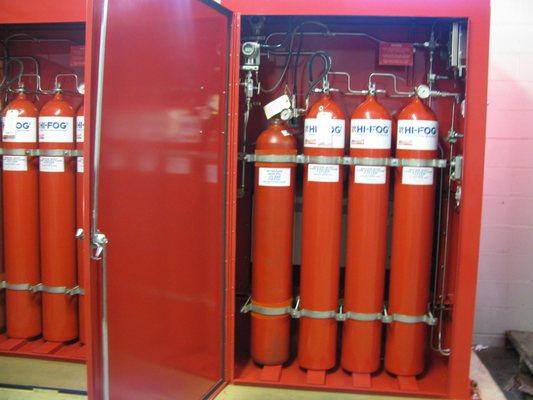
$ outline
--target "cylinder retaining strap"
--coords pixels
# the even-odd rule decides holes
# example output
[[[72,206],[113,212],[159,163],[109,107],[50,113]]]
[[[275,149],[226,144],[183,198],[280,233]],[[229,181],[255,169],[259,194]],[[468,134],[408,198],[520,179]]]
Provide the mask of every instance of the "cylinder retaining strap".
[[[314,319],[336,319],[337,317],[337,310],[321,311],[319,311],[304,309],[293,310],[293,318],[302,318],[304,317]]]
[[[28,156],[33,157],[44,156],[67,157],[76,157],[83,156],[83,151],[74,149],[12,149],[0,148],[0,155],[23,156]]]
[[[271,307],[258,305],[253,303],[250,296],[246,302],[241,308],[240,312],[243,313],[252,312],[263,315],[270,316],[280,316],[288,314],[292,314],[293,310],[291,306],[279,307]]]
[[[300,298],[296,296],[296,302],[294,307],[289,306],[281,307],[271,307],[254,304],[250,296],[240,310],[241,313],[255,312],[262,315],[273,316],[289,315],[293,318],[330,319],[335,319],[342,322],[348,320],[363,321],[367,322],[380,321],[385,324],[389,324],[395,322],[411,324],[424,323],[431,326],[436,324],[437,320],[430,311],[424,315],[415,315],[415,316],[397,313],[389,315],[385,306],[381,313],[365,313],[349,311],[343,312],[343,303],[342,298],[339,302],[340,306],[338,310],[319,311],[300,308]]]
[[[0,281],[0,290],[4,289],[16,291],[27,291],[35,293],[40,292],[51,294],[65,294],[70,296],[77,295],[84,295],[85,293],[81,287],[77,286],[70,288],[63,286],[47,286],[41,283],[33,285],[28,283],[10,283],[6,281]]]
[[[349,311],[344,313],[340,312],[337,317],[337,320],[341,321],[350,320],[361,321],[366,322],[379,321],[383,321],[383,313],[367,313],[353,312]]]
[[[416,315],[416,316],[401,314],[397,314],[385,315],[383,319],[383,323],[388,323],[397,322],[411,324],[424,323],[431,326],[435,325],[437,323],[437,319],[433,316],[431,312],[426,313],[428,314],[422,315]]]
[[[246,154],[240,157],[248,162],[288,163],[305,164],[325,164],[348,165],[370,166],[407,167],[422,167],[445,168],[448,164],[446,159],[424,159],[402,158],[386,158],[360,157],[338,156],[312,156],[300,154],[298,155],[279,155],[257,154]]]

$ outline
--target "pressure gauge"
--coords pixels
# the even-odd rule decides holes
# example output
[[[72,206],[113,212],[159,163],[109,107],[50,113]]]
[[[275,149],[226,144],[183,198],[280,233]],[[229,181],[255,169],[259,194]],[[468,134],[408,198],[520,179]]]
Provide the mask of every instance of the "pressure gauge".
[[[254,71],[258,70],[260,62],[260,44],[257,42],[245,42],[242,44],[241,51],[243,56],[244,62],[242,69],[245,70],[254,70]]]
[[[426,85],[419,85],[415,90],[416,93],[418,97],[422,99],[426,99],[430,97],[431,92],[430,88]]]
[[[292,118],[292,111],[289,107],[288,109],[283,109],[280,114],[280,118],[284,121],[286,121]]]

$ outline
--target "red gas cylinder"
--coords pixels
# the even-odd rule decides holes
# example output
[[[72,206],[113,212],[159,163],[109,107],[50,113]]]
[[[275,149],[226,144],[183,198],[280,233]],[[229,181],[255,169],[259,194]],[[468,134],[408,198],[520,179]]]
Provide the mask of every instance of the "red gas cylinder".
[[[39,166],[40,188],[39,193],[40,202],[42,282],[46,287],[57,288],[72,288],[77,285],[76,268],[76,244],[75,240],[76,220],[75,177],[75,159],[71,157],[41,156]],[[41,150],[60,149],[74,149],[74,121],[75,113],[71,105],[64,100],[60,92],[42,107],[39,118],[39,146]],[[62,293],[43,291],[43,336],[46,341],[62,342],[78,338],[77,305],[77,297]]]
[[[6,291],[7,319],[7,335],[12,338],[30,338],[41,334],[41,294],[30,292],[28,286],[40,283],[39,256],[39,216],[37,159],[23,154],[17,155],[3,155],[3,219],[6,280],[13,288]],[[4,112],[2,140],[5,149],[37,149],[37,121],[38,111],[35,105],[27,99],[25,93],[21,91],[13,101],[8,104]]]
[[[309,163],[304,170],[300,295],[300,305],[302,316],[299,322],[298,363],[302,368],[313,371],[322,371],[332,368],[335,364],[337,329],[335,314],[338,307],[343,183],[343,173],[342,166],[335,164],[319,164]],[[323,95],[310,109],[305,121],[304,144],[304,154],[310,156],[343,156],[345,144],[345,117],[341,109],[328,95]]]
[[[292,252],[294,207],[295,163],[279,163],[257,162],[255,166],[255,176],[253,222],[253,260],[252,283],[252,302],[254,306],[265,307],[268,311],[263,313],[251,311],[251,354],[254,361],[262,365],[280,365],[289,359],[290,323],[291,318],[287,310],[281,310],[292,305]],[[259,135],[256,144],[256,155],[294,155],[297,151],[296,139],[286,130],[285,125],[279,120],[273,120],[268,128]]]
[[[356,166],[350,168],[347,231],[344,307],[347,317],[343,327],[343,334],[341,364],[344,369],[354,373],[372,373],[380,367],[381,339],[382,326],[380,319],[383,307],[383,301],[387,244],[387,227],[389,192],[389,175],[388,168],[384,166]],[[361,157],[385,158],[390,157],[391,140],[391,116],[385,108],[377,102],[374,96],[369,95],[364,102],[355,109],[351,118],[350,157]]]
[[[84,160],[83,156],[77,157],[76,174],[76,225],[78,229],[83,228],[83,218],[85,206],[83,194]],[[83,103],[79,108],[76,115],[76,150],[83,150],[84,136],[84,108]],[[86,315],[86,309],[85,296],[79,296],[79,338],[81,344],[86,342],[85,322]],[[78,283],[81,288],[86,288],[83,259],[83,242],[80,238],[77,242],[77,256],[78,267],[77,271],[78,279]]]
[[[396,173],[393,215],[392,249],[389,297],[389,313],[392,317],[401,316],[401,321],[393,321],[388,328],[386,345],[385,366],[387,371],[400,376],[414,376],[423,372],[427,342],[427,327],[425,322],[416,321],[427,313],[428,308],[435,207],[435,186],[434,167],[400,167]],[[414,97],[410,103],[398,114],[396,148],[397,158],[432,159],[437,157],[438,139],[438,124],[436,116],[418,97]]]

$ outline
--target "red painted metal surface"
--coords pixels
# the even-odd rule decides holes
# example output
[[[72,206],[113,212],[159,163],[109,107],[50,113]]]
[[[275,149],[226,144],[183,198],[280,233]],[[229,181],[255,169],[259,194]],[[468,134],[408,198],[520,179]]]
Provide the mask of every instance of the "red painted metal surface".
[[[227,150],[227,172],[225,208],[225,236],[227,295],[224,305],[226,325],[225,380],[257,384],[260,378],[257,367],[250,363],[236,360],[234,343],[237,339],[235,329],[234,265],[236,258],[236,191],[237,149],[239,117],[238,96],[240,21],[240,14],[303,15],[356,15],[465,17],[469,19],[469,41],[477,46],[469,46],[466,119],[464,126],[465,174],[463,184],[464,195],[460,214],[453,216],[454,241],[451,251],[454,262],[452,275],[449,279],[453,292],[453,320],[461,323],[450,323],[448,341],[454,350],[447,364],[438,357],[431,361],[432,368],[419,381],[420,390],[414,394],[432,394],[455,398],[468,398],[468,370],[474,301],[481,200],[486,94],[489,8],[486,0],[466,2],[451,0],[429,4],[418,0],[395,2],[385,0],[352,2],[347,0],[329,2],[297,0],[289,3],[281,1],[223,0],[223,5],[235,10],[230,60],[230,94]],[[86,268],[87,279],[86,296],[91,305],[89,327],[89,392],[90,398],[100,398],[101,364],[99,348],[99,304],[96,290],[99,280],[97,263],[90,268]],[[87,1],[86,101],[87,131],[92,131],[94,116],[94,88],[101,13],[101,0]],[[9,13],[2,13],[2,22],[15,22],[80,20],[64,7],[60,13],[43,1],[36,7],[28,7],[26,1],[24,10],[17,10],[17,15],[12,18]],[[279,385],[306,387],[304,374],[294,363],[281,373]],[[338,390],[353,391],[353,382],[345,372],[337,370],[328,376],[325,387]],[[398,392],[399,388],[397,382],[384,373],[378,373],[372,380],[370,391]],[[84,262],[89,266],[89,234],[83,240]],[[86,171],[89,169],[90,141],[84,143]],[[84,195],[89,205],[89,174],[85,174]],[[162,354],[168,346],[168,340],[159,340],[157,354]],[[153,362],[153,356],[145,358],[137,354],[141,364]],[[141,381],[133,370],[130,381]],[[84,230],[88,232],[88,212],[84,221]],[[175,390],[174,395],[182,390],[190,391],[191,386]],[[149,36],[152,44],[158,43],[156,36]],[[391,111],[399,108],[393,101],[394,107],[385,104]],[[123,301],[124,310],[129,310],[130,305]],[[138,132],[135,127],[124,135]],[[132,77],[131,82],[138,82],[137,77]],[[355,105],[347,103],[349,111]],[[138,342],[141,348],[147,342]],[[123,377],[129,373],[125,367]]]
[[[292,163],[281,164],[269,163],[255,163],[253,244],[252,299],[253,304],[264,307],[288,307],[292,305],[292,259],[294,204],[294,196],[296,165]],[[291,318],[288,313],[274,316],[251,312],[251,355],[255,362],[262,365],[280,365],[287,361],[290,355],[289,351]],[[267,129],[260,134],[256,143],[256,154],[266,154],[295,155],[297,151],[295,138],[287,130],[287,126],[279,120],[274,120]]]
[[[371,376],[369,387],[362,387],[354,385],[354,381],[350,375],[338,368],[328,373],[324,384],[310,385],[307,381],[306,371],[300,368],[297,363],[292,363],[283,368],[278,382],[267,382],[261,380],[261,369],[256,366],[252,360],[247,360],[239,369],[239,376],[234,379],[232,383],[251,385],[249,384],[273,387],[283,386],[290,388],[313,390],[325,390],[369,394],[381,393],[407,396],[411,395],[434,398],[450,397],[447,393],[448,367],[442,358],[434,357],[431,361],[433,367],[422,377],[417,382],[417,387],[406,390],[401,390],[397,379],[386,372],[382,369]]]
[[[300,293],[301,309],[324,312],[334,310],[338,308],[343,184],[343,169],[339,166],[309,164],[304,167],[302,228],[302,260]],[[345,134],[345,117],[343,111],[328,95],[323,95],[310,109],[306,117],[304,148],[304,154],[312,156],[344,156]],[[307,370],[324,371],[333,367],[336,361],[337,321],[333,318],[321,319],[304,317],[299,320],[298,364]],[[326,136],[325,141],[321,143],[322,135]],[[335,128],[339,128],[338,132],[332,133]]]
[[[80,82],[84,82],[84,72],[82,67],[70,67],[69,58],[71,43],[67,41],[43,41],[35,42],[28,40],[11,40],[9,44],[9,51],[12,56],[29,55],[36,57],[40,64],[42,88],[49,89],[53,87],[55,75],[62,73],[75,73],[80,77]],[[53,359],[74,360],[78,361],[85,358],[87,348],[76,343],[62,344],[51,344],[43,339],[38,339],[27,342],[28,346],[24,345],[20,348],[20,343],[13,344],[9,341],[3,341],[0,347],[2,354],[15,356],[22,355],[26,357],[47,358],[53,353]],[[12,25],[6,28],[3,34],[3,38],[12,34],[26,33],[43,39],[50,38],[59,38],[68,39],[77,43],[83,43],[84,34],[84,25],[79,23],[67,24],[62,24],[50,25]],[[73,106],[77,108],[80,104],[82,98],[74,93],[74,80],[66,79],[61,81],[63,89],[65,89],[64,98]],[[38,110],[52,97],[48,95],[40,95],[28,94],[28,98],[35,103]],[[22,80],[30,91],[34,89],[35,85],[34,77],[23,77]],[[24,70],[28,73],[34,72],[34,63],[28,60],[23,60]],[[87,290],[83,299],[88,299],[89,294]],[[89,191],[87,187],[85,195],[88,195]],[[33,161],[38,164],[38,157]],[[38,297],[43,297],[40,293]]]
[[[391,266],[388,313],[412,316],[420,316],[427,313],[430,292],[431,264],[435,209],[436,171],[432,168],[419,168],[401,167],[396,169],[394,192],[394,199]],[[418,97],[414,97],[410,102],[398,115],[397,121],[398,127],[397,134],[396,157],[401,158],[432,159],[438,156],[437,148],[439,135],[437,117]],[[426,367],[427,337],[428,326],[424,323],[406,323],[394,321],[388,327],[387,331],[385,357],[385,369],[391,373],[401,376],[413,376],[421,374]],[[423,134],[413,133],[423,129]]]
[[[241,20],[240,13],[235,13],[232,19],[230,38],[229,70],[228,133],[228,139],[226,145],[227,158],[226,169],[226,197],[225,201],[226,217],[225,235],[226,239],[225,249],[226,255],[226,288],[225,311],[224,319],[225,323],[224,374],[225,382],[232,381],[235,375],[236,363],[235,353],[236,343],[236,301],[235,297],[236,283],[236,244],[237,206],[236,195],[237,191],[238,131],[240,121],[239,106],[239,95],[242,88],[238,84],[240,77]]]
[[[110,2],[106,46],[101,153],[101,174],[99,204],[99,226],[109,239],[108,260],[108,284],[110,396],[114,399],[176,398],[201,398],[222,380],[223,344],[225,193],[225,163],[229,34],[227,15],[199,1],[160,1],[157,8],[150,3],[140,3],[135,8],[123,3]],[[124,45],[124,34],[135,51]]]
[[[6,334],[0,334],[0,355],[7,356],[33,358],[46,359],[64,361],[69,361],[81,363],[85,362],[87,357],[87,346],[83,345],[78,342],[73,342],[65,343],[44,341],[43,337],[31,340],[21,339],[16,339],[8,338]]]
[[[75,231],[76,229],[75,172],[76,160],[72,157],[45,157],[41,156],[39,160],[39,198],[41,250],[41,275],[44,286],[74,288],[77,284]],[[62,93],[58,93],[43,106],[39,114],[39,148],[43,150],[64,149],[69,150],[75,149],[74,138],[75,112],[71,105],[63,99]],[[65,342],[78,338],[78,296],[43,292],[43,339],[53,342]]]
[[[33,157],[21,156],[3,156],[3,184],[2,188],[3,204],[4,239],[4,253],[6,269],[6,281],[12,284],[28,284],[35,285],[40,282],[39,229],[38,164],[38,160]],[[4,110],[4,120],[3,147],[7,149],[37,149],[37,123],[38,111],[34,103],[30,101],[25,93],[21,92],[10,102]],[[7,335],[11,338],[25,339],[38,336],[41,332],[41,294],[27,291],[6,290],[7,316]],[[7,124],[6,115],[14,111],[17,115],[16,120],[20,126],[15,127],[16,132],[6,132]]]
[[[463,146],[458,145],[466,156],[463,184],[463,194],[469,193],[463,200],[460,213],[452,214],[452,224],[455,234],[452,240],[453,263],[449,266],[453,276],[448,278],[453,287],[453,320],[462,322],[448,325],[447,331],[449,336],[446,340],[454,350],[445,364],[439,357],[431,357],[428,373],[418,380],[419,391],[413,391],[423,395],[428,384],[436,388],[440,396],[465,399],[469,396],[469,382],[468,373],[470,354],[471,335],[464,333],[472,331],[480,221],[480,206],[481,201],[486,95],[489,21],[489,1],[481,0],[467,3],[453,0],[440,3],[426,4],[422,1],[405,1],[400,4],[387,1],[366,1],[354,3],[350,1],[337,1],[328,4],[318,1],[298,1],[289,3],[274,1],[265,2],[259,1],[223,0],[222,4],[241,15],[306,15],[312,18],[323,15],[359,16],[363,15],[384,16],[457,17],[468,18],[468,42],[480,45],[468,47],[468,64],[469,72],[466,88],[467,101],[466,112],[467,118],[458,128],[466,134]],[[244,355],[238,346],[233,370],[234,382],[260,384],[260,371],[253,364],[240,361]],[[279,382],[273,385],[305,387],[305,376],[293,372],[293,363],[281,375]],[[434,106],[444,133],[449,127],[449,104],[443,101],[436,101]],[[335,370],[329,374],[324,387],[333,389],[343,387],[347,390],[354,385],[350,379],[339,386],[335,382],[343,376],[342,372]],[[395,390],[386,385],[379,374],[376,380],[372,379],[372,385],[369,391],[404,391],[396,381]],[[402,107],[401,101],[388,100],[384,103],[389,110],[394,111]],[[265,86],[270,86],[277,78],[280,69],[265,77]],[[240,343],[245,343],[243,332],[236,331],[235,335]],[[366,64],[366,58],[358,57],[357,64]],[[343,47],[339,44],[333,52],[341,52]],[[336,62],[336,69],[347,69]],[[278,26],[272,30],[282,30],[284,25]],[[434,374],[437,370],[440,375],[438,381]],[[349,108],[353,100],[346,99]],[[306,39],[306,43],[319,41]],[[410,41],[398,36],[399,40]],[[350,44],[344,42],[345,49]],[[350,65],[345,61],[350,57],[340,63]]]
[[[387,231],[390,172],[387,167],[350,166],[348,202],[348,210],[344,304],[344,312],[367,313],[381,313],[383,306],[385,278],[385,269],[387,250]],[[354,110],[351,117],[350,157],[391,157],[391,118],[389,112],[372,96],[368,96],[365,101]],[[342,339],[341,364],[345,370],[355,373],[372,373],[379,369],[382,340],[382,321],[362,321],[349,319],[344,322]]]
[[[21,2],[6,0],[0,0],[0,24],[21,24],[44,23],[80,22],[85,21],[85,14],[86,0],[27,0]]]
[[[88,213],[84,196],[84,157],[76,157],[76,227],[83,230],[84,215]],[[87,309],[87,304],[85,296],[80,296],[78,301],[79,327],[79,341],[83,344],[87,342],[87,334],[86,321],[88,316]],[[84,244],[81,238],[77,238],[77,269],[78,285],[82,288],[86,288],[87,286],[84,255]],[[85,137],[84,108],[83,103],[76,113],[75,137],[76,147],[77,150],[83,150],[84,139]],[[83,231],[83,236],[87,235],[89,231]]]

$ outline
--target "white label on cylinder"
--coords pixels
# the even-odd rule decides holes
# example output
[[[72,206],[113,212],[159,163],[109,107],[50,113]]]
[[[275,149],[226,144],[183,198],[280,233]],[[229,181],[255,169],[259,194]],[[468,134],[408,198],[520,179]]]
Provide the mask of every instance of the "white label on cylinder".
[[[76,121],[76,142],[80,143],[84,142],[84,116],[77,116]]]
[[[18,110],[8,110],[5,117],[3,119],[3,130],[2,137],[4,142],[35,143],[37,139],[36,131],[37,121],[36,117],[18,117]]]
[[[335,148],[344,149],[345,128],[345,121],[341,119],[331,119],[331,113],[322,112],[322,115],[329,114],[329,118],[317,114],[317,118],[305,118],[304,137],[304,146],[312,148]]]
[[[5,155],[4,157],[3,155],[3,170],[6,171],[27,171],[28,169],[27,158],[26,156],[9,156]]]
[[[398,120],[397,149],[416,150],[436,150],[438,145],[438,121],[420,120]]]
[[[259,186],[265,186],[286,187],[290,186],[291,171],[290,168],[275,168],[259,167]]]
[[[55,157],[41,156],[39,160],[39,168],[41,172],[64,172],[65,170],[64,161],[64,157]]]
[[[364,184],[386,184],[386,167],[382,166],[355,166],[354,177],[354,182]]]
[[[432,185],[433,183],[434,169],[430,167],[402,167],[402,184],[409,185]]]
[[[76,168],[77,166],[77,172],[79,173],[83,173],[84,171],[84,157],[77,157],[77,163]]]
[[[339,165],[315,164],[308,164],[308,182],[339,182]]]
[[[350,148],[371,149],[391,149],[391,121],[383,119],[352,119],[351,122]]]
[[[72,117],[42,116],[44,117],[39,117],[39,141],[42,142],[70,143],[74,142],[73,127],[73,122],[74,118]]]

